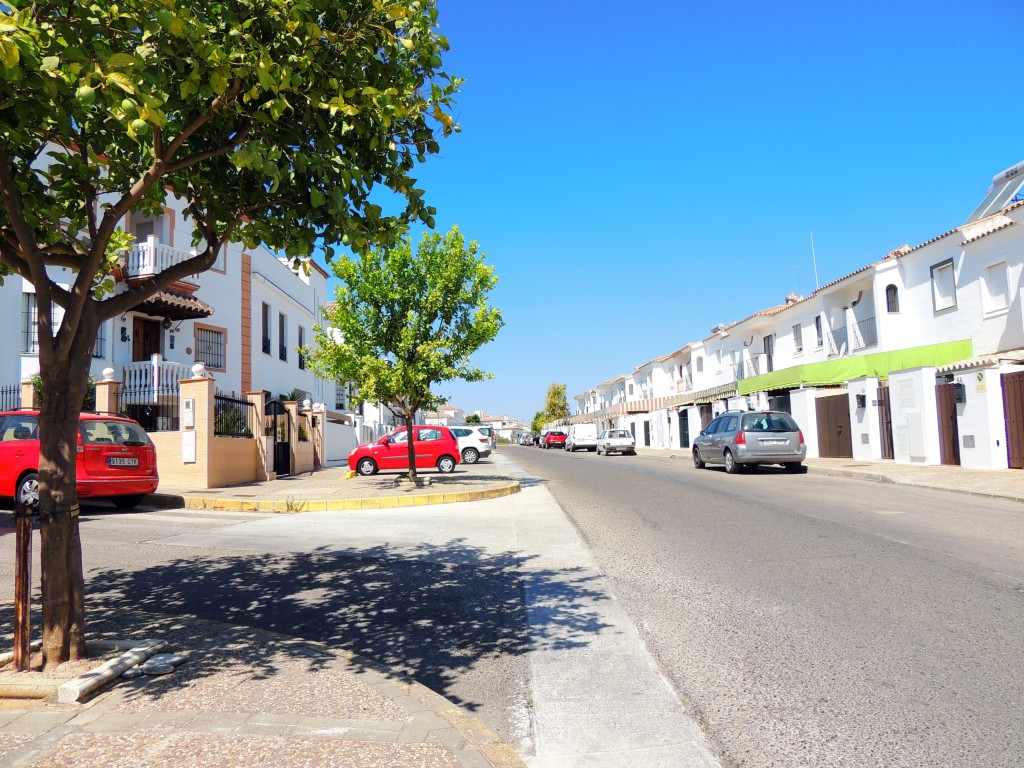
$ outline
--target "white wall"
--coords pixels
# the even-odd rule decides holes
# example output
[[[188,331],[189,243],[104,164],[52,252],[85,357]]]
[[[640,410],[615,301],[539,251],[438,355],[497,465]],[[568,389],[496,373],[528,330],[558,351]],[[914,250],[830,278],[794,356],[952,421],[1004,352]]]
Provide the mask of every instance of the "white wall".
[[[1002,374],[1016,370],[1024,370],[1024,366],[1004,366],[1000,368],[969,370],[955,375],[954,380],[965,387],[966,402],[958,405],[958,426],[961,466],[985,469],[1008,469],[1006,428],[1002,399]]]
[[[819,391],[815,388],[801,388],[790,392],[791,414],[803,433],[808,457],[817,457],[819,453],[819,445],[817,429],[817,420],[816,401]]]
[[[863,377],[848,382],[849,411],[851,416],[852,446],[853,458],[857,460],[881,460],[881,440],[879,418],[878,393],[879,380],[874,377]],[[857,407],[857,398],[859,394],[865,403],[863,407]]]
[[[331,421],[324,421],[324,467],[339,466],[346,463],[348,455],[360,442],[354,427],[346,424],[341,424]]]
[[[890,373],[889,388],[895,460],[900,463],[940,464],[940,449],[935,388],[935,377],[936,371],[933,366]]]

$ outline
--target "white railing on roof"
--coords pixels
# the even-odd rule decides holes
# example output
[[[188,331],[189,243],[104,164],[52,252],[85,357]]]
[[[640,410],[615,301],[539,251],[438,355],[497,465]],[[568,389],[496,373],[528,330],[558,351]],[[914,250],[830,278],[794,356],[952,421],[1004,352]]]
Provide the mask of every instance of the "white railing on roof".
[[[156,236],[149,236],[145,241],[136,243],[132,246],[127,259],[127,277],[149,277],[164,271],[169,267],[187,260],[195,256],[197,251],[182,251],[161,243]]]

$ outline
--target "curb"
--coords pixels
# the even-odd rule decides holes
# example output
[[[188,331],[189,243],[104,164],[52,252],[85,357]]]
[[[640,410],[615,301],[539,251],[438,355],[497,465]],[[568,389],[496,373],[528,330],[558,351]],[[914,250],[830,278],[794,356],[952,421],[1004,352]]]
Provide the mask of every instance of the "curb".
[[[149,494],[144,503],[163,509],[182,507],[195,510],[211,510],[282,513],[328,511],[353,511],[373,509],[397,508],[484,500],[498,498],[521,492],[520,481],[514,480],[486,490],[418,494],[406,496],[386,496],[349,499],[287,499],[283,501],[261,500],[244,500],[207,497],[196,495]]]
[[[931,490],[944,491],[978,497],[995,499],[1019,503],[1024,503],[1024,496],[1018,496],[996,492],[982,491],[961,487],[952,487],[892,478],[880,473],[862,472],[807,465],[809,473],[838,477],[910,487],[927,488]]]

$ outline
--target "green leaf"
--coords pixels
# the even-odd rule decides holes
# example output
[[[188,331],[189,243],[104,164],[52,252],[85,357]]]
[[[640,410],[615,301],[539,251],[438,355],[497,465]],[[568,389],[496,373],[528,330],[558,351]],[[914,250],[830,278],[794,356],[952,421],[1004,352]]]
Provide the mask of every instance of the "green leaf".
[[[133,80],[124,74],[119,72],[111,72],[106,75],[106,79],[109,84],[115,85],[125,92],[133,94],[137,91]]]

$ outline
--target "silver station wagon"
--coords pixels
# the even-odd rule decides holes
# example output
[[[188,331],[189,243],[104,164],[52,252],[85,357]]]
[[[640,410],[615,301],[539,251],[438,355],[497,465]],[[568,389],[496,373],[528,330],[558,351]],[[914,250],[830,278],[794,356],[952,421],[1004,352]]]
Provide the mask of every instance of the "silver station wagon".
[[[806,454],[806,446],[800,429],[790,414],[779,411],[762,411],[744,412],[730,411],[717,416],[696,438],[693,449],[693,459],[696,469],[704,468],[706,464],[723,464],[727,473],[738,473],[744,466],[760,464],[782,464],[788,472],[802,472],[807,470],[803,464]]]

